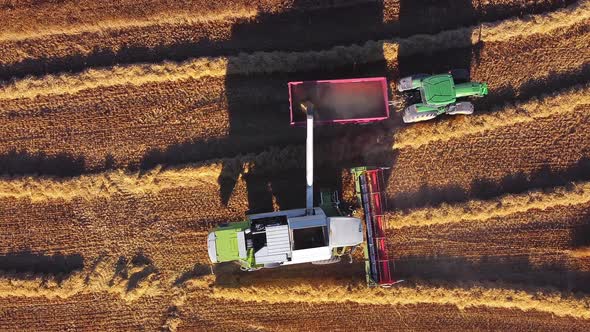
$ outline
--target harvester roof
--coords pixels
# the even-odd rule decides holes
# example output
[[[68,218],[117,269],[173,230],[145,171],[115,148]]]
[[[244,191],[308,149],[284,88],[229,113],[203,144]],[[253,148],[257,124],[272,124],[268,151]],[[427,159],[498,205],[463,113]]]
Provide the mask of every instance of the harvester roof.
[[[435,75],[427,78],[422,81],[423,94],[424,102],[430,105],[445,105],[453,103],[456,101],[455,87],[453,79],[451,75],[447,74],[443,74],[439,75]]]

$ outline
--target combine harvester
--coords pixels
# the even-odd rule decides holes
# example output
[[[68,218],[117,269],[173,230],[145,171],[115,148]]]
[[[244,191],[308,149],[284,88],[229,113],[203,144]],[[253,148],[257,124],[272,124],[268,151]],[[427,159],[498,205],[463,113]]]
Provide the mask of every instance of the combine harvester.
[[[305,125],[307,130],[306,149],[306,208],[247,215],[245,221],[223,224],[211,231],[208,236],[208,253],[212,263],[237,262],[243,271],[253,271],[263,268],[271,268],[302,263],[327,264],[339,262],[342,256],[350,256],[357,247],[365,242],[366,273],[368,285],[388,287],[397,282],[393,277],[393,262],[389,260],[385,240],[382,218],[385,201],[382,192],[383,168],[360,167],[352,169],[358,197],[364,209],[365,228],[361,219],[344,215],[340,210],[337,192],[320,192],[320,206],[314,207],[313,178],[313,138],[314,124],[349,123],[365,123],[387,119],[389,115],[388,105],[387,82],[385,78],[370,78],[364,79],[333,80],[306,82],[289,82],[291,109],[291,124],[295,126]]]
[[[384,185],[384,169],[376,167],[357,167],[350,170],[354,178],[356,195],[364,211],[364,229],[360,219],[344,215],[339,209],[338,192],[320,192],[320,206],[314,208],[313,191],[313,138],[314,124],[356,123],[363,124],[387,119],[389,115],[387,80],[383,77],[371,78],[297,82],[289,82],[290,114],[291,126],[306,126],[307,132],[306,149],[306,208],[247,215],[245,221],[221,225],[208,234],[208,248],[210,259],[213,263],[236,261],[246,271],[303,263],[324,264],[339,262],[342,256],[351,254],[360,245],[365,242],[365,257],[367,282],[369,286],[390,286],[397,282],[393,276],[393,263],[389,258],[384,230],[383,213],[386,201],[382,189]],[[398,90],[419,89],[424,103],[407,107],[403,117],[405,123],[431,119],[440,114],[472,114],[473,104],[466,102],[456,102],[456,98],[470,96],[483,96],[487,94],[487,85],[483,83],[465,83],[455,84],[451,73],[431,76],[419,75],[402,79],[398,85]]]

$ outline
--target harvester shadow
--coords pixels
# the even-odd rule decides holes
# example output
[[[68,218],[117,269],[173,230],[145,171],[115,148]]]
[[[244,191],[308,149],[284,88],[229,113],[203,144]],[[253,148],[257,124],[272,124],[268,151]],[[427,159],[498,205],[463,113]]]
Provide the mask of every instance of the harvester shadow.
[[[528,290],[532,288],[552,288],[565,292],[590,292],[590,271],[573,271],[567,268],[567,262],[558,261],[538,266],[533,265],[527,255],[521,256],[484,256],[472,261],[464,257],[444,256],[407,256],[396,260],[395,265],[396,273],[399,278],[418,279],[433,282],[441,281],[446,282],[498,282],[515,289]]]
[[[196,263],[192,269],[185,272],[174,281],[173,286],[180,286],[186,282],[190,280],[197,279],[204,276],[211,274],[212,272],[210,265]]]
[[[153,47],[142,46],[141,43],[120,45],[115,49],[96,47],[88,53],[61,57],[41,57],[23,60],[13,64],[0,66],[0,81],[29,76],[38,76],[63,72],[78,73],[90,67],[101,67],[139,63],[168,61],[184,61],[193,57],[237,55],[242,52],[269,51],[302,51],[326,49],[335,45],[343,45],[381,39],[394,35],[404,36],[419,32],[428,32],[423,24],[429,20],[424,18],[418,24],[407,27],[402,32],[397,21],[382,22],[383,3],[377,2],[363,2],[344,5],[342,9],[336,8],[315,9],[306,11],[302,7],[309,7],[309,2],[295,1],[292,9],[284,12],[260,14],[253,22],[248,19],[238,20],[233,29],[231,39],[212,39],[205,37],[193,40],[186,39]],[[209,26],[205,25],[202,29],[207,30]],[[265,12],[261,6],[260,11]]]
[[[39,276],[46,277],[52,277],[59,281],[63,280],[73,273],[84,269],[84,258],[79,254],[73,254],[69,255],[59,254],[47,255],[40,253],[34,253],[30,251],[17,252],[0,255],[0,272],[23,279],[34,278]]]
[[[577,249],[586,249],[590,248],[590,209],[586,214],[581,223],[572,229],[570,236],[571,236],[571,244],[572,248]]]
[[[56,155],[50,156],[42,152],[32,153],[25,151],[18,151],[15,149],[0,155],[0,174],[5,175],[13,176],[37,174],[61,177],[72,177],[82,175],[85,171],[85,158],[82,156],[74,156],[68,153],[61,153]]]
[[[255,75],[243,76],[242,64],[231,58],[228,64],[225,88],[228,106],[229,124],[229,137],[243,137],[250,133],[269,130],[264,123],[274,123],[284,129],[286,133],[290,132],[301,137],[292,142],[304,143],[305,128],[289,128],[287,81],[297,81],[376,76],[387,76],[387,65],[382,52],[376,56],[378,60],[368,65],[351,64],[332,68],[320,68],[292,73],[274,73],[272,77],[284,83],[284,101],[283,110],[267,108],[262,105],[254,105],[241,96],[242,86],[259,84],[267,78],[268,74],[259,77]],[[267,172],[245,171],[241,166],[231,162],[224,162],[221,174],[232,175],[219,177],[220,197],[223,204],[227,204],[240,176],[245,182],[248,193],[248,210],[257,212],[272,211],[276,209],[300,208],[304,206],[304,177],[305,173],[304,154],[301,154],[299,167],[292,169],[283,169],[277,164],[277,171]],[[310,22],[292,33],[293,39],[286,38],[286,42],[295,43],[300,39],[306,40],[305,45],[313,48],[315,22],[324,24],[326,31],[337,31],[342,25],[339,20],[325,20],[326,16],[299,10],[307,3],[296,1],[290,10]],[[339,170],[343,167],[341,159],[329,159],[335,154],[323,155],[316,152],[316,165],[315,178],[321,181],[315,185],[316,191],[325,186],[338,191],[342,189]],[[277,18],[271,14],[261,14],[252,23],[236,24],[232,30],[232,39],[248,39],[265,40],[259,38],[259,25]],[[364,8],[362,20],[373,23],[371,31],[383,31],[383,3],[371,3],[360,5]],[[336,136],[343,134],[349,127],[343,127],[325,130]],[[316,147],[322,144],[330,145],[331,138],[318,139],[322,134],[316,136]],[[357,40],[366,40],[367,35],[359,34]],[[336,37],[331,43],[344,42]],[[265,118],[275,119],[275,121],[260,121]],[[321,126],[317,128],[316,133],[324,130]],[[269,145],[274,146],[275,142],[269,141]],[[335,23],[326,25],[326,21]]]
[[[317,266],[312,264],[300,264],[296,266],[287,266],[274,269],[264,269],[252,272],[242,272],[237,265],[232,263],[220,264],[215,265],[213,270],[216,277],[214,283],[215,287],[234,288],[253,286],[268,286],[280,284],[287,287],[290,284],[297,285],[303,280],[312,283],[324,283],[327,279],[347,285],[355,285],[365,283],[365,276],[364,263],[355,261],[351,264],[343,261],[335,264]]]
[[[395,12],[391,13],[394,17],[383,17],[383,4],[379,1],[369,2],[348,3],[343,6],[305,11],[300,8],[306,5],[303,1],[293,4],[294,10],[277,13],[259,15],[251,25],[247,18],[237,22],[238,27],[232,30],[232,39],[212,39],[206,36],[188,38],[151,47],[143,46],[142,42],[119,44],[115,50],[94,45],[87,45],[92,49],[88,53],[57,57],[49,57],[27,58],[12,64],[0,66],[0,81],[29,76],[38,76],[64,72],[77,73],[91,68],[139,63],[168,61],[183,61],[193,57],[234,55],[243,52],[268,51],[280,50],[289,51],[318,50],[337,45],[342,45],[389,38],[392,36],[403,37],[418,33],[435,33],[444,29],[452,29],[476,24],[476,17],[471,6],[465,6],[463,1],[420,1],[402,0],[400,15],[404,20],[396,20]],[[490,21],[523,14],[518,6],[496,4],[493,8],[489,8],[478,18]],[[561,6],[571,4],[573,0],[537,4],[526,9],[528,14],[553,10]],[[194,30],[210,30],[210,23],[205,23],[203,27],[190,27]],[[374,19],[382,16],[382,20]]]
[[[582,157],[573,165],[563,170],[554,170],[547,164],[528,175],[522,172],[507,175],[499,181],[482,178],[478,178],[472,181],[470,189],[466,190],[458,185],[451,185],[444,187],[435,187],[424,184],[417,191],[401,193],[389,198],[389,207],[393,209],[406,210],[425,207],[434,207],[439,206],[443,203],[461,203],[474,199],[489,200],[507,194],[520,194],[532,190],[550,190],[557,186],[569,186],[571,182],[590,180],[590,157]]]

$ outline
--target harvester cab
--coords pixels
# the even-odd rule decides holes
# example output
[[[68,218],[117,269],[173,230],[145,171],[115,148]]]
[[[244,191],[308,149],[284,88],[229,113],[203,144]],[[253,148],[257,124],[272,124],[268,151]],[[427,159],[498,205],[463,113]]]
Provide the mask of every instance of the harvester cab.
[[[474,113],[474,106],[471,102],[465,101],[457,101],[458,98],[471,97],[482,97],[488,94],[487,83],[471,82],[466,82],[456,83],[466,77],[463,71],[455,71],[448,74],[430,75],[420,74],[403,78],[398,82],[397,87],[400,92],[412,90],[419,90],[422,102],[406,107],[403,114],[403,122],[408,123],[430,120],[442,114],[456,115],[457,114],[464,114],[468,115]]]
[[[338,192],[322,191],[320,195],[320,206],[314,206],[313,175],[313,138],[314,124],[345,123],[364,123],[387,119],[389,115],[386,78],[376,78],[299,82],[290,82],[288,86],[291,106],[291,125],[306,127],[306,208],[247,215],[245,221],[222,224],[208,234],[208,250],[211,263],[237,262],[243,271],[253,271],[263,268],[271,268],[302,263],[327,264],[339,262],[342,256],[349,255],[361,244],[366,243],[365,250],[367,281],[369,286],[389,286],[395,283],[392,274],[392,264],[388,257],[382,218],[384,199],[382,193],[383,169],[363,167],[353,169],[357,194],[365,212],[364,220],[343,214],[339,205]]]

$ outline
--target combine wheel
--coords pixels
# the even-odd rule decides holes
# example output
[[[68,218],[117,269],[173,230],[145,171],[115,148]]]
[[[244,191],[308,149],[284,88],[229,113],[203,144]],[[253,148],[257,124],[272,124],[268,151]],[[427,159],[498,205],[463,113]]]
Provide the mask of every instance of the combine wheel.
[[[279,263],[265,263],[264,266],[264,268],[276,268],[282,265]]]
[[[418,112],[417,109],[416,105],[411,105],[404,110],[403,118],[402,118],[404,123],[411,123],[430,120],[434,118],[438,115],[438,111],[432,111]]]
[[[326,260],[316,261],[312,262],[312,264],[317,265],[325,265],[337,263],[341,261],[341,257],[336,256]]]
[[[470,102],[460,102],[453,105],[451,105],[447,108],[446,113],[450,115],[464,114],[467,115],[473,114],[474,110],[474,105]]]

